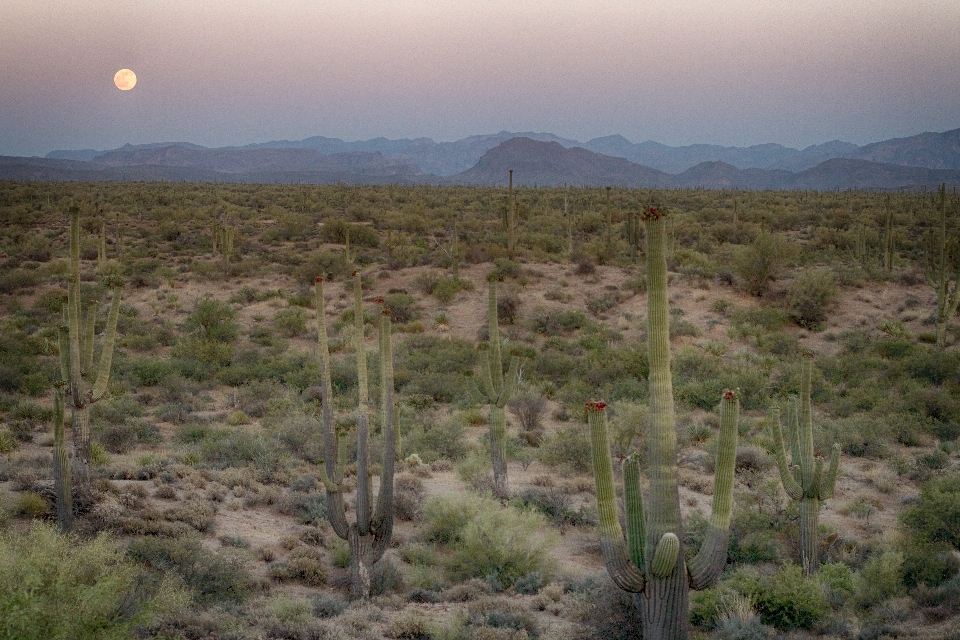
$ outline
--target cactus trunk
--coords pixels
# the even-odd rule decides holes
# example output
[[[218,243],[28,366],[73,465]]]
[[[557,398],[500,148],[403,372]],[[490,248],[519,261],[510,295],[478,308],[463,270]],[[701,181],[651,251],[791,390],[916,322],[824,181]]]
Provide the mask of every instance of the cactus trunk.
[[[507,373],[503,372],[497,313],[497,299],[496,280],[491,278],[489,283],[488,306],[488,327],[489,339],[488,344],[481,344],[481,382],[473,391],[477,399],[490,405],[488,420],[494,485],[493,492],[494,497],[501,500],[509,499],[508,475],[506,455],[506,442],[507,432],[505,407],[514,394],[519,366],[519,359],[512,355]]]
[[[721,573],[726,561],[737,438],[738,403],[734,392],[725,392],[720,402],[721,424],[717,454],[715,488],[711,518],[703,546],[689,563],[685,562],[677,476],[675,419],[670,368],[669,322],[664,221],[658,209],[650,208],[645,213],[644,220],[647,233],[648,331],[650,405],[648,451],[650,489],[646,502],[641,497],[639,462],[635,452],[623,462],[624,496],[627,530],[625,538],[616,511],[616,500],[606,427],[605,402],[587,403],[601,536],[601,548],[608,571],[614,581],[621,589],[638,594],[644,637],[660,640],[683,640],[689,636],[689,588],[708,588]]]

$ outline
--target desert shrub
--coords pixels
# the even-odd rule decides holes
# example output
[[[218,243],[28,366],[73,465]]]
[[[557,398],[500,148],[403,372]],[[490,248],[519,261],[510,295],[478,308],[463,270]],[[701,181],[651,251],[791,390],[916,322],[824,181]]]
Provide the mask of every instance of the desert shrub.
[[[113,539],[106,535],[84,542],[57,533],[52,526],[35,523],[28,533],[0,532],[0,611],[4,612],[2,624],[3,635],[10,638],[46,640],[53,638],[97,638],[123,640],[134,636],[136,628],[151,621],[156,613],[183,603],[172,584],[156,579],[144,580],[138,567],[126,558]]]
[[[320,592],[322,593],[313,596],[311,600],[313,608],[313,615],[319,618],[329,618],[338,616],[348,608],[349,602],[340,595]]]
[[[279,310],[274,314],[273,322],[279,333],[283,336],[289,338],[299,337],[307,332],[307,315],[303,308],[294,306]]]
[[[903,572],[903,555],[893,551],[885,551],[871,556],[860,571],[855,575],[853,601],[858,606],[865,609],[876,606],[891,597],[902,595],[906,592],[902,583]]]
[[[168,378],[174,375],[176,371],[169,359],[165,358],[158,358],[150,356],[143,356],[133,360],[129,369],[134,383],[138,386],[152,386],[159,385]]]
[[[804,270],[790,285],[788,293],[788,306],[791,316],[797,324],[805,328],[814,329],[821,326],[836,303],[839,292],[835,275],[828,269]]]
[[[467,388],[462,376],[465,372],[473,370],[476,362],[476,350],[473,343],[463,339],[424,335],[411,335],[395,344],[395,385],[408,396],[414,394],[429,397],[435,402],[452,402],[467,395]]]
[[[519,492],[513,499],[513,503],[517,506],[536,510],[548,518],[553,524],[562,528],[569,526],[576,526],[589,523],[591,519],[583,508],[575,510],[570,506],[570,500],[564,491],[554,488],[543,489],[531,487]]]
[[[46,497],[30,491],[23,491],[17,497],[15,504],[14,510],[16,514],[32,518],[37,518],[46,515],[50,509],[50,502]]]
[[[322,551],[316,547],[301,545],[291,550],[286,560],[271,563],[269,570],[270,576],[275,579],[281,581],[289,580],[298,581],[310,586],[321,586],[326,583],[327,572]]]
[[[326,495],[318,493],[310,493],[295,491],[291,491],[279,499],[277,503],[277,509],[280,513],[296,517],[301,524],[309,524],[324,520],[327,515]]]
[[[326,218],[321,230],[321,237],[324,242],[340,244],[346,244],[348,236],[351,247],[357,246],[375,248],[379,246],[379,236],[373,227],[366,225],[349,223],[339,218]]]
[[[614,584],[604,571],[602,574],[589,576],[569,585],[568,589],[573,593],[578,603],[575,616],[584,628],[582,635],[576,636],[585,640],[633,640],[642,637],[642,623],[639,603],[636,596],[621,589]],[[702,592],[693,592],[694,599]]]
[[[438,424],[432,416],[424,416],[403,433],[403,448],[405,452],[418,454],[423,462],[430,463],[443,459],[454,461],[463,460],[469,452],[468,444],[465,437],[466,431],[464,424],[455,418],[448,419]]]
[[[416,299],[411,295],[405,292],[398,292],[387,295],[384,300],[384,308],[390,312],[391,319],[398,324],[405,324],[417,320],[420,316],[420,309]]]
[[[795,245],[789,241],[785,235],[775,233],[761,232],[753,243],[740,249],[734,256],[733,267],[736,274],[741,279],[744,290],[753,295],[760,295],[765,292],[769,282],[776,277],[780,269],[792,260],[796,252]]]
[[[960,474],[955,473],[933,479],[922,486],[919,500],[904,512],[901,519],[906,529],[922,540],[930,542],[944,542],[960,550]]]
[[[222,343],[229,343],[235,341],[238,335],[239,327],[234,320],[236,313],[230,305],[209,296],[205,296],[198,302],[193,313],[185,321],[184,328],[189,332],[204,340]]]
[[[540,634],[540,629],[535,615],[520,604],[502,597],[488,596],[474,601],[468,604],[466,618],[463,622],[470,637],[485,637],[483,629],[495,629],[505,631],[505,635],[495,634],[491,638],[537,638]]]
[[[370,570],[370,583],[372,596],[381,596],[404,590],[405,584],[403,575],[391,559],[387,557],[377,562]]]
[[[538,457],[541,463],[548,466],[568,469],[580,473],[588,473],[591,469],[592,453],[588,431],[581,426],[574,426],[560,429],[554,434],[545,438],[543,443],[538,450]]]
[[[241,562],[228,559],[203,547],[199,539],[192,537],[177,539],[148,537],[133,540],[127,550],[130,557],[157,571],[171,571],[177,574],[191,591],[198,604],[207,606],[220,602],[241,602],[247,597],[253,581]]]
[[[831,608],[816,577],[805,577],[800,566],[789,564],[782,566],[773,576],[762,576],[758,574],[739,571],[730,580],[733,589],[753,600],[763,623],[784,630],[799,628],[809,628],[825,618]]]
[[[450,277],[438,280],[430,292],[438,301],[442,305],[449,305],[455,298],[457,293],[466,288],[467,281]]]
[[[410,521],[418,520],[422,514],[423,502],[426,494],[426,490],[422,479],[408,473],[403,473],[396,476],[394,486],[394,515],[401,520]]]
[[[546,409],[547,400],[545,396],[525,393],[511,399],[508,405],[513,416],[519,421],[522,428],[528,431],[539,431],[542,427],[542,422]]]
[[[464,525],[454,536],[458,543],[449,546],[450,556],[447,567],[454,579],[481,578],[495,581],[504,588],[512,586],[517,579],[534,571],[549,574],[552,568],[550,553],[557,541],[552,532],[542,530],[546,524],[545,517],[532,512],[503,506],[495,500],[486,497],[480,499],[476,510],[470,513]]]

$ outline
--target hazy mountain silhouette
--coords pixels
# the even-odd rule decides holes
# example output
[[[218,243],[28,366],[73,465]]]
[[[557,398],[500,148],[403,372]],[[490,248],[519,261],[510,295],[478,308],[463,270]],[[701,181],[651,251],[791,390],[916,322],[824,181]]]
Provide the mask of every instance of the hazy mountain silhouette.
[[[927,133],[870,144],[862,147],[847,142],[833,141],[799,150],[778,144],[763,144],[746,147],[736,147],[702,144],[674,147],[651,141],[633,143],[619,134],[597,138],[584,143],[547,133],[511,132],[472,136],[451,142],[436,142],[429,138],[391,140],[383,137],[362,141],[347,142],[342,139],[316,136],[297,141],[283,140],[219,148],[215,150],[242,151],[277,149],[311,149],[325,155],[349,152],[381,153],[384,157],[400,159],[417,165],[422,172],[439,176],[457,175],[473,167],[486,152],[510,138],[523,137],[545,142],[553,141],[566,148],[580,147],[609,156],[619,157],[668,173],[679,174],[703,162],[724,162],[740,169],[756,168],[800,172],[833,158],[858,158],[877,162],[942,169],[960,169],[960,129],[941,133]],[[89,161],[108,152],[153,149],[175,146],[196,150],[208,150],[201,146],[183,142],[128,145],[109,151],[81,150],[62,150],[50,152],[46,157]]]
[[[514,184],[524,186],[620,186],[625,187],[739,189],[793,189],[826,190],[851,188],[866,189],[885,189],[910,188],[947,182],[953,184],[960,183],[960,171],[916,168],[851,159],[835,158],[801,172],[791,172],[780,169],[769,170],[756,168],[740,169],[728,163],[714,161],[701,163],[681,173],[672,175],[619,158],[595,153],[582,148],[565,149],[556,143],[545,143],[524,138],[514,138],[488,151],[472,169],[444,180],[450,184],[471,184],[506,185],[510,168],[514,170]]]
[[[508,169],[514,169],[517,185],[599,185],[763,189],[907,188],[942,182],[957,183],[956,172],[960,170],[960,129],[939,133],[927,133],[860,146],[838,140],[798,150],[772,143],[739,148],[702,144],[673,147],[650,141],[635,144],[620,135],[605,136],[582,143],[547,133],[518,134],[505,131],[439,143],[427,138],[391,140],[383,137],[353,142],[320,136],[213,149],[189,143],[128,144],[110,151],[64,150],[48,153],[46,158],[0,158],[0,178],[52,180],[160,180],[385,183],[505,184]]]
[[[543,142],[524,137],[518,137],[507,140],[485,153],[474,167],[447,179],[451,184],[507,185],[510,169],[514,170],[514,184],[522,186],[591,186],[602,185],[629,187],[667,186],[672,177],[662,172],[631,162],[623,158],[600,154],[578,147],[566,148],[556,142]]]

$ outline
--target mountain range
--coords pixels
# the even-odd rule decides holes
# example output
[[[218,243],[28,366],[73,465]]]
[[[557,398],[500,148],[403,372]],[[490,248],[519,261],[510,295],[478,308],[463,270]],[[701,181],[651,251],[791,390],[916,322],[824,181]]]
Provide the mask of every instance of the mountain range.
[[[960,129],[939,133],[927,133],[860,146],[838,140],[797,150],[774,143],[737,148],[702,144],[673,147],[654,142],[633,143],[619,135],[596,138],[584,143],[547,133],[503,132],[438,143],[428,138],[390,140],[383,138],[351,142],[319,136],[297,141],[285,140],[231,147],[209,148],[187,142],[128,145],[112,150],[59,150],[38,158],[0,156],[0,179],[20,180],[272,182],[414,184],[506,184],[508,170],[513,168],[515,184],[534,186],[607,186],[681,188],[799,189],[883,189],[912,188],[941,183],[960,184]]]

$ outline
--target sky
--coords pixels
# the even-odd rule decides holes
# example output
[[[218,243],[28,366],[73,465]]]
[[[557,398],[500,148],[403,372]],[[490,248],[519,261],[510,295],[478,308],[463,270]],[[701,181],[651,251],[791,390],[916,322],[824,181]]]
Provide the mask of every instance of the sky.
[[[346,0],[31,0],[0,3],[0,155],[43,155],[54,149],[112,149],[127,143],[183,141],[215,147],[321,135],[349,140],[430,137],[439,142],[504,130],[546,132],[582,141],[617,133],[634,142],[652,140],[671,145],[702,143],[742,146],[772,142],[800,148],[837,139],[859,144],[960,127],[960,0]],[[132,68],[139,81],[131,91],[118,91],[112,77],[120,68]]]

